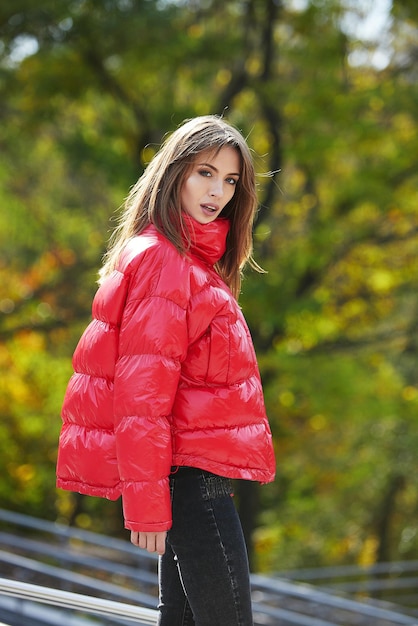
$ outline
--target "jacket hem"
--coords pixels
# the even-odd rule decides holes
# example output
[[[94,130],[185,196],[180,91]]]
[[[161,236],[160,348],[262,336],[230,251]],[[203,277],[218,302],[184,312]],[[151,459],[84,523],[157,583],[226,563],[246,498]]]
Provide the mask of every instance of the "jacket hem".
[[[231,466],[208,459],[197,457],[190,455],[185,455],[173,454],[172,466],[186,466],[195,467],[227,478],[236,479],[241,479],[259,482],[265,484],[274,481],[275,476],[275,472],[266,471],[265,469],[251,468],[242,468],[235,466]]]
[[[58,488],[69,491],[77,492],[84,495],[104,498],[110,500],[117,500],[121,495],[121,489],[118,487],[114,487],[96,486],[83,483],[76,481],[58,478],[56,482],[57,489]]]

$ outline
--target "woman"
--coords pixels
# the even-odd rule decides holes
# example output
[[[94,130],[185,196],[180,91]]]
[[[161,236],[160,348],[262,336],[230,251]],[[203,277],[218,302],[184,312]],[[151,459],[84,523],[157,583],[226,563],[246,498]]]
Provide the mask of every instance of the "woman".
[[[93,302],[93,319],[82,336],[73,357],[74,371],[64,399],[57,471],[57,486],[85,494],[115,499],[122,495],[125,524],[135,545],[160,555],[159,571],[160,583],[159,626],[250,626],[252,622],[248,562],[241,527],[232,498],[231,478],[268,482],[274,479],[275,464],[271,438],[252,340],[237,301],[243,268],[247,262],[259,270],[252,258],[252,227],[257,205],[254,169],[249,148],[240,133],[218,116],[204,116],[187,121],[168,138],[131,191],[101,271],[100,286]]]

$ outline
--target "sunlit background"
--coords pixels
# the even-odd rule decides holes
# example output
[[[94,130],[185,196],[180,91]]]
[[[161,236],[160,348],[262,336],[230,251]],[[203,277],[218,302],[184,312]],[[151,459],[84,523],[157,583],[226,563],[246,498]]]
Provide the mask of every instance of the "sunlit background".
[[[185,0],[176,2],[151,0],[3,0],[0,9],[0,414],[0,507],[125,538],[119,505],[55,490],[55,463],[63,393],[71,372],[71,354],[89,318],[98,270],[113,223],[112,217],[165,135],[187,117],[209,113],[223,114],[249,138],[258,173],[260,208],[255,233],[255,256],[267,274],[246,273],[241,302],[256,344],[277,454],[278,480],[269,486],[240,485],[236,493],[255,571],[270,572],[299,567],[418,559],[417,416],[418,299],[417,86],[417,7],[415,0],[389,1],[321,0]]]

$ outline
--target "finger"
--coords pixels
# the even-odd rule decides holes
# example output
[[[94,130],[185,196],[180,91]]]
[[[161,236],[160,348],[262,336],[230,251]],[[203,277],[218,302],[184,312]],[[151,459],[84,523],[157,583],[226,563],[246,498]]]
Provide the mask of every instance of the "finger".
[[[139,533],[135,531],[131,531],[131,535],[130,539],[131,543],[137,546],[138,546]]]
[[[148,552],[152,553],[156,551],[156,539],[155,535],[148,535],[146,539],[146,546],[145,546]]]
[[[157,537],[156,546],[156,550],[159,555],[163,555],[165,553],[166,543],[166,534],[159,534]]]

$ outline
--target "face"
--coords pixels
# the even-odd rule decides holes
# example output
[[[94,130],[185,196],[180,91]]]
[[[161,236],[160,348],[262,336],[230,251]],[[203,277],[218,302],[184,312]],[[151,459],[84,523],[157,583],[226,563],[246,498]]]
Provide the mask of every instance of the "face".
[[[182,210],[188,214],[201,224],[206,224],[212,222],[219,216],[223,209],[233,196],[240,176],[240,158],[237,150],[229,146],[223,146],[216,155],[212,152],[204,152],[197,156],[191,170],[183,183],[181,191],[181,200]]]

